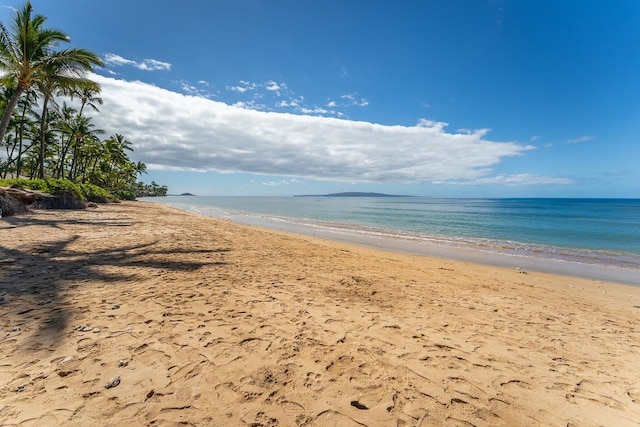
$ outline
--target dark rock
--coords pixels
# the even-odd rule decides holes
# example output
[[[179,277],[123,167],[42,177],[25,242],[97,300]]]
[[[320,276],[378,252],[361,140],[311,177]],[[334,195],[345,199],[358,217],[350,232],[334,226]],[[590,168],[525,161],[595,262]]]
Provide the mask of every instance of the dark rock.
[[[16,185],[12,185],[12,186],[4,190],[6,193],[25,205],[30,205],[36,201],[39,195],[44,194],[35,191],[23,189],[23,188]]]
[[[11,216],[28,213],[29,209],[27,205],[16,198],[5,189],[0,189],[0,207],[1,213],[0,217],[5,216]]]
[[[72,192],[64,190],[59,190],[50,195],[42,193],[42,197],[29,206],[35,209],[72,209],[77,210],[86,208],[86,204],[75,196]]]
[[[30,209],[85,209],[87,205],[73,193],[66,190],[59,190],[51,194],[43,193],[36,191],[24,189],[16,184],[8,188],[0,188],[0,210],[2,208],[3,216],[11,216],[21,214],[28,213]]]

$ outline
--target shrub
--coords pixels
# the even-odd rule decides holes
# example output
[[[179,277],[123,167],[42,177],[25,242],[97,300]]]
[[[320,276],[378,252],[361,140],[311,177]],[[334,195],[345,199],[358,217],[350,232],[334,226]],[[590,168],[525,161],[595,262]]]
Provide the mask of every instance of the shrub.
[[[115,192],[117,199],[122,200],[134,200],[136,199],[136,195],[131,191],[127,190],[119,190]]]
[[[82,191],[83,199],[87,201],[99,203],[104,203],[115,200],[115,197],[111,193],[104,189],[98,186],[91,184],[79,184],[80,190]]]
[[[100,203],[104,203],[115,200],[114,195],[102,188],[92,184],[77,184],[67,180],[61,179],[39,179],[31,180],[19,178],[20,179],[0,179],[0,187],[7,187],[14,184],[26,189],[38,191],[45,193],[53,193],[57,191],[68,191],[75,195],[80,200]]]

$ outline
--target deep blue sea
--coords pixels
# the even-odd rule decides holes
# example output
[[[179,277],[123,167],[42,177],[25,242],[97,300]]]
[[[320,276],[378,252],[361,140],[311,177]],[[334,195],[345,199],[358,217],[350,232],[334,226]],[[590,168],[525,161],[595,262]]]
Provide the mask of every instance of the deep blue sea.
[[[234,197],[169,196],[150,200],[212,216],[234,219],[241,222],[256,223],[259,218],[278,224],[301,224],[313,227],[380,236],[387,236],[414,241],[426,241],[447,246],[471,248],[483,251],[634,269],[640,269],[640,199],[544,199],[540,198],[496,199],[445,199],[418,197]]]

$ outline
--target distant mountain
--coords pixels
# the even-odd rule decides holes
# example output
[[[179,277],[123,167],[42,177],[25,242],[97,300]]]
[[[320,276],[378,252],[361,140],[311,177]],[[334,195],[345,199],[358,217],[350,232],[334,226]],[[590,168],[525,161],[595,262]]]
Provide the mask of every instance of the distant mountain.
[[[194,196],[194,194],[188,193],[184,193],[180,194],[180,196]]]
[[[393,195],[380,193],[370,192],[342,192],[340,193],[335,193],[319,195],[294,195],[294,197],[410,197],[412,196],[400,195]]]

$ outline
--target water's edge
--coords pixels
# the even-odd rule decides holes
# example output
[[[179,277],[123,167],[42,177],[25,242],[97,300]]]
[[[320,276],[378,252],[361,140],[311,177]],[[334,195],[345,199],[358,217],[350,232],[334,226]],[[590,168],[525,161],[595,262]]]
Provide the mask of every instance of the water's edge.
[[[201,215],[226,219],[243,224],[268,228],[303,235],[316,237],[339,242],[354,244],[370,248],[384,250],[392,252],[455,260],[493,266],[569,276],[636,286],[640,286],[640,269],[598,264],[594,264],[550,257],[548,253],[544,256],[537,255],[501,252],[489,247],[473,246],[460,242],[429,239],[419,239],[394,233],[387,233],[382,230],[369,230],[341,225],[299,219],[270,216],[200,205],[177,203],[168,203],[146,199],[146,201],[161,203],[180,209],[197,213]]]

